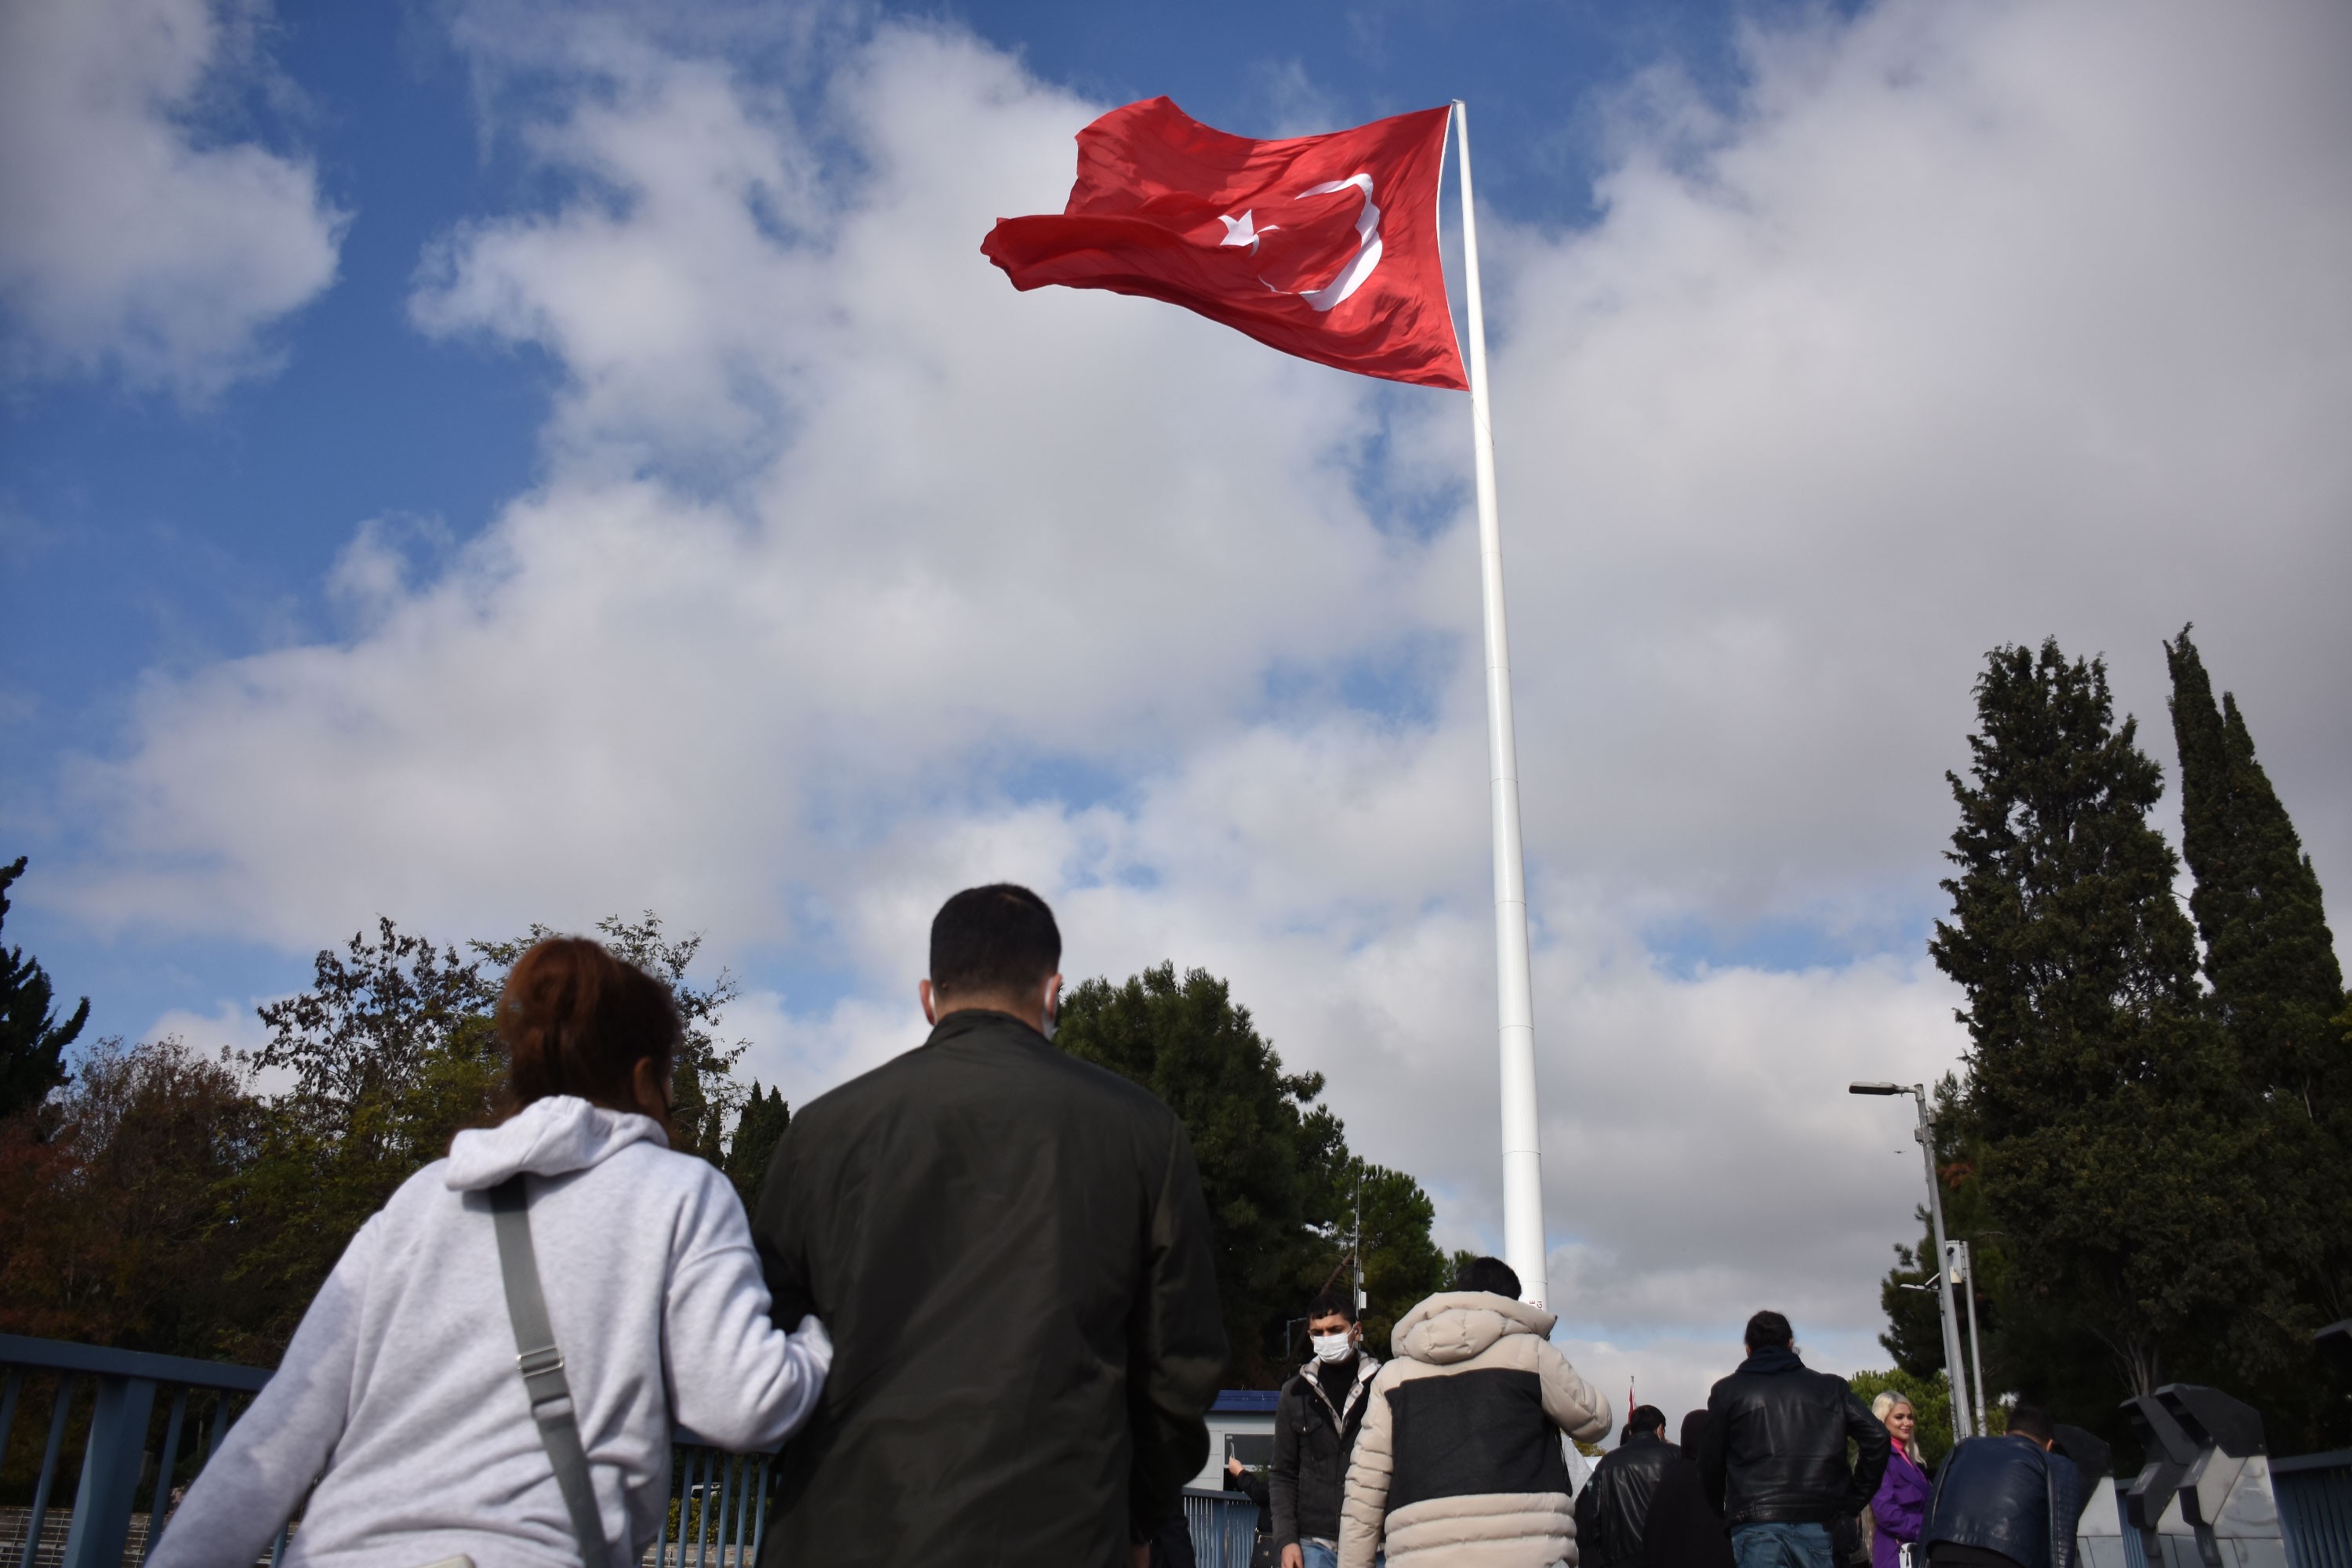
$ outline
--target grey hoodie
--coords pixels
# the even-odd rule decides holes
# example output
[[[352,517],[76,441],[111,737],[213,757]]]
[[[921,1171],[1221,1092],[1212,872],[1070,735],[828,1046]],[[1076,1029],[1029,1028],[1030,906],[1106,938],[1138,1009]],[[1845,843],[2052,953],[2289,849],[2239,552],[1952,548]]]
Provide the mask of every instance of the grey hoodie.
[[[278,1372],[191,1489],[149,1559],[152,1568],[250,1567],[318,1476],[286,1563],[408,1568],[466,1553],[481,1568],[578,1565],[579,1552],[518,1371],[486,1189],[527,1172],[535,1251],[609,1541],[628,1543],[613,1563],[634,1563],[666,1515],[674,1424],[730,1449],[773,1448],[806,1420],[831,1363],[830,1341],[813,1317],[789,1337],[776,1328],[740,1204],[727,1179],[704,1161],[671,1152],[653,1121],[561,1096],[536,1101],[499,1128],[458,1133],[448,1158],[422,1169],[359,1231],[308,1310]]]

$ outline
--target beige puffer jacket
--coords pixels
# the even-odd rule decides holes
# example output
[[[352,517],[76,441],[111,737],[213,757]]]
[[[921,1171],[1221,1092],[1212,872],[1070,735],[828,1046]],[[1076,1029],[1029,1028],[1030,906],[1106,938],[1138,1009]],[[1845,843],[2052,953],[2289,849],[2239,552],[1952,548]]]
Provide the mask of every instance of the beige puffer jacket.
[[[1385,1534],[1388,1568],[1572,1568],[1577,1561],[1570,1487],[1560,1433],[1591,1442],[1610,1430],[1613,1417],[1608,1399],[1584,1382],[1548,1339],[1556,1315],[1507,1298],[1478,1291],[1433,1295],[1398,1321],[1391,1341],[1394,1356],[1374,1383],[1348,1475],[1341,1522],[1339,1568],[1370,1568]]]

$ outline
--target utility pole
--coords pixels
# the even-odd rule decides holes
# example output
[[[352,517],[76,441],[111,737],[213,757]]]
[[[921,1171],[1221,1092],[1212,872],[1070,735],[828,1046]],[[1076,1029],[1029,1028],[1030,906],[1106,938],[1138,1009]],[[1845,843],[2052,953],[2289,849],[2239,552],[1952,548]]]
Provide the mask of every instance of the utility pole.
[[[1361,1238],[1362,1173],[1359,1170],[1356,1185],[1354,1227],[1352,1251],[1354,1265],[1354,1299],[1357,1314],[1360,1318],[1370,1303],[1366,1286]]]
[[[1964,1287],[1967,1300],[1968,1331],[1971,1358],[1974,1390],[1974,1425],[1979,1435],[1989,1433],[1989,1413],[1983,1378],[1980,1338],[1979,1332],[1973,1282],[1971,1249],[1967,1239],[1947,1242],[1945,1276]]]
[[[1916,1101],[1917,1120],[1913,1136],[1921,1147],[1929,1195],[1933,1237],[1938,1258],[1946,1263],[1938,1271],[1941,1326],[1956,1440],[1978,1435],[1971,1421],[1966,1367],[1962,1355],[1940,1194],[1941,1184],[1936,1166],[1932,1131],[1924,1085],[1903,1086],[1890,1082],[1856,1082],[1849,1084],[1849,1093],[1887,1097],[1909,1092]]]

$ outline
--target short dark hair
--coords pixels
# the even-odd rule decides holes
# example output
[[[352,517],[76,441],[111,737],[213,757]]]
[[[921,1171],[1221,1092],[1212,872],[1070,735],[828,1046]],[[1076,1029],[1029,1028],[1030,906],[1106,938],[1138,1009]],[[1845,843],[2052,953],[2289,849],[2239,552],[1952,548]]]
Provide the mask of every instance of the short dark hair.
[[[1062,942],[1054,916],[1043,900],[1025,888],[1006,882],[963,889],[947,900],[935,917],[930,932],[929,977],[936,994],[946,996],[1017,996],[1038,984],[1058,969]]]
[[[1462,1267],[1454,1282],[1455,1291],[1490,1293],[1516,1300],[1520,1297],[1522,1290],[1521,1281],[1514,1269],[1502,1260],[1490,1257],[1479,1257],[1470,1260]]]
[[[2054,1442],[2056,1435],[2054,1424],[2046,1411],[2032,1405],[2020,1405],[2009,1412],[2007,1419],[2007,1431],[2013,1434],[2021,1434],[2042,1443]]]
[[[1308,1303],[1306,1315],[1310,1321],[1336,1315],[1343,1317],[1351,1323],[1358,1321],[1358,1312],[1352,1289],[1345,1291],[1334,1289],[1321,1291]]]
[[[1766,1310],[1756,1312],[1748,1321],[1743,1335],[1745,1344],[1752,1352],[1772,1349],[1788,1350],[1793,1345],[1793,1331],[1788,1318],[1777,1311]]]
[[[1653,1433],[1663,1435],[1667,1419],[1663,1411],[1654,1405],[1642,1405],[1633,1408],[1627,1419],[1624,1430],[1627,1436]]]

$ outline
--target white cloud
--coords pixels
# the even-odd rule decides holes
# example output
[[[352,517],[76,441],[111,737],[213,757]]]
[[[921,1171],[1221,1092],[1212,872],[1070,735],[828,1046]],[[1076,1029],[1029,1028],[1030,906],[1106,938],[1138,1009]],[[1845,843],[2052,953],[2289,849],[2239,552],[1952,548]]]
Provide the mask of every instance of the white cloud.
[[[523,49],[561,87],[517,132],[570,194],[547,209],[482,216],[434,251],[411,309],[426,331],[543,348],[568,372],[547,429],[547,479],[433,570],[403,563],[396,530],[362,532],[336,578],[362,624],[349,640],[270,651],[150,687],[121,757],[85,763],[69,784],[111,847],[80,883],[94,924],[225,927],[300,949],[380,910],[452,934],[639,908],[846,979],[838,1003],[759,990],[738,1005],[755,1070],[797,1102],[919,1037],[908,994],[937,899],[965,881],[1014,875],[1055,899],[1079,975],[1171,958],[1228,975],[1292,1065],[1326,1071],[1359,1148],[1427,1182],[1449,1244],[1496,1237],[1496,1110],[1475,558],[1459,525],[1423,544],[1381,531],[1379,509],[1461,479],[1459,402],[1370,389],[1150,303],[1050,290],[1019,297],[975,253],[993,216],[1058,206],[1087,105],[959,34],[885,26],[804,90],[606,25],[520,38],[488,13],[461,23],[469,49]],[[1917,1203],[1915,1155],[1849,1078],[1932,1079],[1958,1051],[1950,993],[1916,953],[1983,648],[2046,633],[2114,657],[2119,690],[2165,756],[2158,639],[2193,616],[2329,879],[2352,888],[2352,737],[2336,718],[2352,498],[2352,210],[2342,14],[2327,7],[2080,4],[1949,8],[1908,2],[1753,41],[1753,94],[1710,120],[1659,76],[1623,117],[1602,221],[1568,236],[1494,227],[1498,418],[1538,947],[1538,1020],[1556,1296],[1591,1355],[1691,1385],[1754,1306],[1780,1306],[1823,1356],[1874,1362],[1875,1280]],[[1802,970],[1684,969],[1646,944],[1767,918],[1857,956]],[[1339,699],[1364,666],[1409,671],[1409,720]],[[1364,454],[1382,421],[1407,454],[1379,468]]]
[[[214,133],[223,103],[262,71],[252,43],[266,11],[246,0],[24,0],[0,10],[0,302],[8,317],[0,366],[16,377],[116,373],[128,386],[199,400],[278,363],[267,330],[323,291],[333,279],[345,216],[323,196],[310,160]]]

